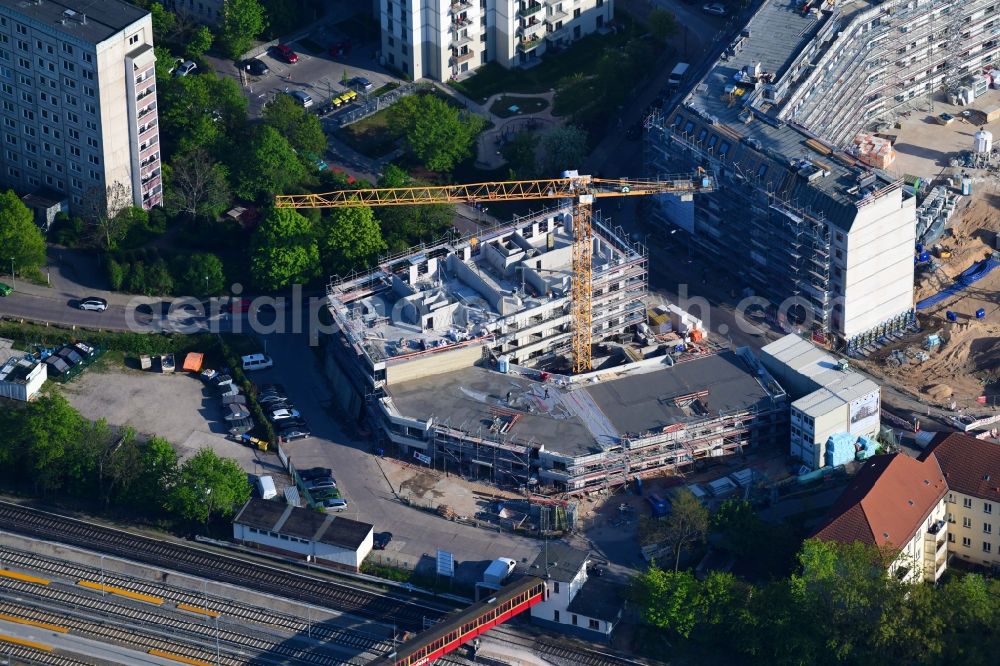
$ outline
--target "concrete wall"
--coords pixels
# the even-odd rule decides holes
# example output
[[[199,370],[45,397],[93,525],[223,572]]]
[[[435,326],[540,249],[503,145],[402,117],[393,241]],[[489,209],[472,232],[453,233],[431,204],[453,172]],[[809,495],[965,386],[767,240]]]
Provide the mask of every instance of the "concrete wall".
[[[464,347],[448,351],[437,351],[403,361],[389,362],[386,369],[386,385],[389,386],[412,379],[437,375],[472,366],[482,357],[482,347],[478,344],[471,344]]]
[[[499,303],[501,298],[501,294],[487,283],[471,268],[454,255],[449,255],[447,267],[448,271],[478,293],[495,309],[499,311]]]
[[[844,337],[849,338],[867,331],[913,307],[913,286],[914,272],[913,255],[915,240],[915,198],[902,201],[902,190],[900,189],[860,209],[848,236],[841,261],[834,257],[834,267],[842,261],[844,292],[844,311],[840,332]]]

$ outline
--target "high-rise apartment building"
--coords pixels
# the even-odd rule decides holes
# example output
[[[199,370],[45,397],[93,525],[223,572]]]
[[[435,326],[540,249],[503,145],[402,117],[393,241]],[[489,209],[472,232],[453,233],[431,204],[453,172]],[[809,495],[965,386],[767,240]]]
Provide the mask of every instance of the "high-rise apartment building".
[[[506,68],[530,65],[547,51],[556,50],[588,34],[598,31],[611,22],[614,10],[614,0],[420,0],[381,0],[382,61],[413,79],[427,78],[446,80],[468,73],[489,62],[496,62]]]
[[[150,13],[120,0],[0,0],[0,148],[2,152],[0,184],[25,194],[44,188],[61,194],[77,205],[86,197],[122,186],[130,192],[133,204],[148,209],[162,202],[161,172],[152,27]]]
[[[677,108],[648,119],[647,166],[651,173],[668,173],[698,164],[716,175],[719,190],[687,202],[664,195],[655,215],[689,232],[691,243],[738,270],[739,283],[766,301],[787,330],[809,329],[847,341],[872,332],[905,328],[912,323],[915,199],[904,194],[900,178],[874,168],[844,150],[855,134],[874,118],[864,108],[875,96],[885,105],[898,103],[883,84],[889,70],[903,71],[886,57],[901,58],[910,34],[906,22],[894,22],[892,30],[883,29],[882,21],[894,20],[887,8],[903,11],[902,3],[840,2],[794,4],[767,0],[702,75],[688,82],[692,87]],[[914,90],[907,75],[904,87],[891,86],[907,99]],[[854,73],[848,87],[837,73],[846,66]],[[924,23],[920,23],[920,40],[927,40]],[[880,41],[891,36],[899,48]]]

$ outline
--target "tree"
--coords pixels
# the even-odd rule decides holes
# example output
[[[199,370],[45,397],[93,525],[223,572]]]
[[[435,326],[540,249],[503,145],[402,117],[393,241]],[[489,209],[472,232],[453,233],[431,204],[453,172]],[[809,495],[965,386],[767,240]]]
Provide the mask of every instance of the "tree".
[[[202,449],[181,465],[171,496],[171,507],[183,520],[205,524],[216,516],[225,518],[234,514],[237,509],[249,500],[251,491],[246,474],[234,460],[221,458],[210,449]]]
[[[172,293],[174,289],[173,278],[165,261],[161,258],[148,265],[145,272],[145,287],[144,292],[148,295],[167,295]]]
[[[576,169],[582,164],[587,152],[587,136],[585,132],[576,126],[569,125],[555,129],[543,135],[541,143],[542,151],[541,161],[543,176],[555,176],[566,170]]]
[[[225,274],[221,260],[215,254],[205,253],[200,253],[177,258],[174,274],[177,276],[175,287],[182,295],[203,297],[221,293],[225,287]]]
[[[10,268],[13,261],[14,271],[36,270],[46,262],[44,235],[34,221],[32,213],[12,190],[0,193],[0,262],[0,272],[4,267]]]
[[[137,218],[135,213],[131,210],[133,203],[131,188],[128,184],[116,181],[105,188],[95,187],[89,190],[84,196],[81,206],[89,226],[89,238],[92,245],[113,251],[126,236]]]
[[[651,33],[658,42],[664,43],[678,32],[679,26],[675,15],[669,11],[659,8],[653,8],[646,19]]]
[[[378,216],[384,239],[389,249],[395,252],[403,251],[421,242],[429,242],[440,238],[454,225],[455,207],[450,204],[435,204],[431,205],[381,207]],[[405,171],[393,164],[389,164],[384,169],[378,181],[378,187],[408,187],[416,184]]]
[[[242,142],[241,133],[246,125],[248,102],[235,80],[208,72],[176,78],[171,76],[160,82],[158,92],[160,99],[159,117],[163,138],[169,141],[170,152],[185,153],[205,148],[218,156],[229,153],[229,142]]]
[[[425,94],[405,97],[393,106],[390,116],[390,123],[404,134],[409,151],[431,171],[449,172],[460,162],[471,155],[475,140],[486,124],[485,119],[469,112],[461,112],[434,94]]]
[[[199,58],[211,48],[214,38],[210,30],[205,25],[200,25],[192,32],[187,41],[185,48],[185,54],[188,58],[193,59]]]
[[[294,283],[305,283],[318,275],[320,267],[318,246],[309,221],[295,210],[284,208],[271,208],[251,240],[251,273],[257,285],[262,289],[277,290]]]
[[[255,39],[263,32],[267,25],[264,10],[260,3],[256,0],[227,0],[223,6],[223,13],[219,38],[222,48],[228,57],[236,59],[249,49]]]
[[[148,8],[150,12],[153,32],[157,42],[164,41],[170,38],[174,32],[176,24],[176,15],[168,10],[159,2],[154,2]]]
[[[704,506],[690,491],[684,489],[675,493],[672,499],[670,512],[664,521],[663,540],[674,556],[674,571],[679,571],[680,556],[684,549],[701,541],[707,532],[709,524],[709,516],[708,511]]]
[[[60,393],[45,394],[27,407],[20,429],[14,437],[25,461],[25,469],[36,491],[44,495],[60,490],[64,482],[64,468],[67,452],[72,451],[77,441],[82,438],[85,422]]]
[[[272,127],[266,125],[259,128],[249,143],[242,156],[234,166],[237,195],[245,199],[254,200],[261,199],[290,190],[305,178],[305,169],[287,140]]]
[[[524,131],[517,134],[502,147],[501,151],[509,166],[513,178],[520,179],[530,179],[534,177],[537,171],[537,157],[538,137],[534,132]]]
[[[282,94],[276,96],[274,100],[265,107],[263,115],[264,122],[271,126],[287,139],[289,143],[293,148],[301,153],[308,153],[318,156],[322,155],[326,152],[327,144],[327,139],[319,119],[315,114],[309,113],[293,98],[289,95]]]
[[[381,230],[369,207],[363,206],[349,208],[340,208],[332,210],[320,224],[319,243],[323,267],[330,273],[342,274],[354,269],[363,267],[387,248],[382,236]]]
[[[756,515],[750,503],[744,500],[726,500],[712,516],[711,523],[712,533],[719,536],[718,543],[719,547],[729,552],[737,561],[741,562],[747,574],[757,578],[765,578],[778,575],[785,576],[791,572],[795,562],[795,556],[800,544],[788,525],[765,522]]]
[[[667,571],[651,565],[646,571],[635,578],[632,585],[632,593],[644,621],[652,626],[670,631],[682,637],[687,637],[695,627],[702,610],[698,589],[698,583],[690,572]]]
[[[192,220],[199,216],[218,217],[232,201],[227,178],[227,170],[225,166],[214,161],[206,150],[198,148],[176,157],[173,162],[166,194],[166,205],[175,214],[182,213]]]
[[[138,469],[135,479],[128,489],[123,491],[122,498],[125,503],[139,509],[156,513],[164,511],[169,504],[172,492],[177,482],[178,468],[178,456],[173,446],[167,441],[158,437],[153,437],[140,447],[138,454]]]

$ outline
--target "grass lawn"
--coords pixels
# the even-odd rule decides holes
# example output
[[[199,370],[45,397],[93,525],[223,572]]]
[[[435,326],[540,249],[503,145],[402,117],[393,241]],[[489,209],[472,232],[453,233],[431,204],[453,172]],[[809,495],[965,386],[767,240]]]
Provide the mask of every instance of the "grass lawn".
[[[616,17],[623,28],[618,34],[599,35],[594,34],[584,37],[560,52],[545,55],[540,64],[525,70],[515,68],[508,70],[495,63],[489,63],[478,70],[476,74],[463,81],[449,83],[452,87],[480,103],[484,103],[489,96],[498,93],[540,93],[555,88],[557,82],[567,76],[579,73],[585,75],[593,74],[601,57],[606,50],[622,47],[636,32],[629,16],[621,15]]]
[[[402,138],[402,133],[389,125],[389,109],[385,109],[368,117],[337,130],[335,134],[342,141],[356,151],[370,158],[379,158],[391,153]]]
[[[521,97],[504,95],[496,100],[489,110],[500,118],[507,118],[522,114],[530,114],[539,112],[545,110],[548,106],[548,101],[544,99],[535,97]],[[511,112],[510,107],[515,105],[519,107],[517,112]]]
[[[399,87],[399,84],[393,82],[389,82],[370,93],[370,97],[377,97],[384,94],[389,92]]]

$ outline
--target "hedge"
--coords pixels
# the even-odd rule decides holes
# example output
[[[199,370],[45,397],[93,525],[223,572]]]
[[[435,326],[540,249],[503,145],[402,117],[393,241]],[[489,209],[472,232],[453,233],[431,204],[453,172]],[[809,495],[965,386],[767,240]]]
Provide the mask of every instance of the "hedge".
[[[183,354],[193,351],[204,351],[217,345],[215,338],[209,334],[184,335],[180,334],[147,334],[131,332],[97,331],[80,328],[73,329],[57,326],[45,326],[0,319],[0,337],[12,340],[16,345],[29,350],[34,345],[52,346],[72,341],[81,341],[111,351],[119,351],[128,354]]]

